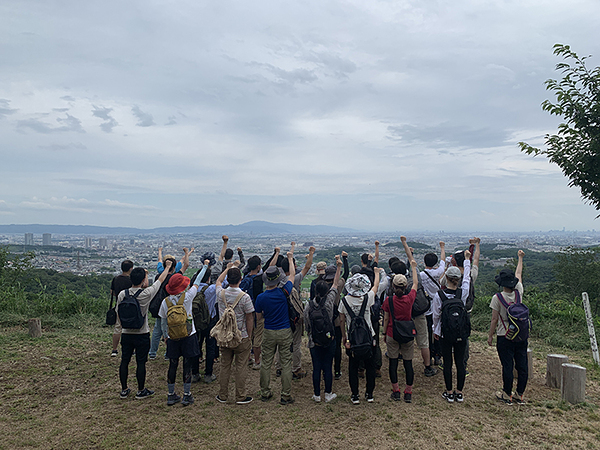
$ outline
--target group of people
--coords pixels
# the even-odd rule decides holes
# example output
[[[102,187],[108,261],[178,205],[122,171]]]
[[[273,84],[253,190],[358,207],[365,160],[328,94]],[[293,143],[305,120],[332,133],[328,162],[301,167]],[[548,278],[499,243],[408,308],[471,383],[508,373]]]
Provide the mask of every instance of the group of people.
[[[192,250],[185,249],[180,262],[159,250],[158,275],[149,287],[148,271],[127,260],[122,263],[122,273],[113,280],[110,291],[117,299],[117,320],[113,337],[113,356],[117,356],[119,339],[122,347],[120,368],[121,398],[129,398],[128,367],[134,353],[136,358],[137,400],[155,394],[145,386],[147,358],[156,359],[160,341],[166,340],[165,359],[169,360],[167,405],[194,403],[191,387],[193,382],[212,383],[217,378],[213,371],[216,360],[220,365],[218,402],[225,403],[230,399],[229,385],[232,369],[235,381],[234,403],[247,404],[254,400],[247,392],[246,382],[250,368],[260,372],[259,400],[268,401],[274,396],[271,386],[272,365],[281,381],[280,404],[293,404],[292,380],[307,376],[302,364],[303,337],[305,333],[312,363],[313,401],[330,402],[338,396],[333,391],[333,380],[341,378],[343,349],[348,357],[348,377],[353,405],[360,403],[359,380],[366,377],[365,400],[372,403],[376,379],[381,376],[383,352],[380,343],[380,326],[384,327],[385,355],[388,359],[391,400],[412,402],[414,378],[413,359],[416,345],[423,361],[425,377],[435,376],[442,365],[445,387],[442,396],[448,402],[462,402],[469,355],[470,315],[479,265],[480,238],[471,238],[469,249],[446,256],[444,242],[440,242],[440,258],[433,252],[424,256],[425,269],[420,271],[405,237],[401,236],[406,262],[395,256],[387,262],[389,273],[379,266],[379,241],[375,242],[375,255],[362,254],[360,264],[349,268],[347,252],[336,255],[334,265],[322,261],[316,264],[317,277],[311,283],[309,301],[303,304],[300,285],[312,266],[315,248],[311,246],[302,269],[297,267],[294,241],[285,256],[278,247],[265,263],[256,254],[246,261],[241,248],[237,248],[239,259],[234,261],[227,236],[223,236],[223,245],[219,257],[209,252],[201,256],[203,263],[191,279],[185,276]],[[520,301],[523,291],[522,279],[523,251],[519,249],[516,273],[504,268],[495,279],[504,292],[494,295],[490,304],[492,312],[488,343],[493,345],[493,336],[497,334],[497,348],[502,367],[503,389],[495,395],[504,403],[523,402],[527,379],[527,341],[516,342],[506,337],[509,305]],[[183,362],[183,396],[175,392],[176,375],[180,358]],[[398,380],[398,366],[401,358],[404,367],[405,384],[402,389]],[[151,337],[148,323],[148,312],[157,318]],[[517,392],[512,393],[514,365],[518,372]],[[200,360],[205,362],[204,376],[200,375]],[[456,385],[452,376],[453,364],[456,368]]]

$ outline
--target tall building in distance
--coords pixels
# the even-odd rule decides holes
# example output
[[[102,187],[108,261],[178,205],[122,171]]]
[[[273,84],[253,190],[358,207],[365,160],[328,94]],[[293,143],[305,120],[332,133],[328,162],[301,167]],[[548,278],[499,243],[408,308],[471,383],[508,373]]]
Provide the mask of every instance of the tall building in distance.
[[[100,238],[99,241],[99,247],[102,249],[107,249],[108,247],[108,242],[107,238]]]
[[[44,246],[48,246],[51,245],[51,233],[44,233],[43,236],[43,244]]]
[[[91,248],[92,246],[92,238],[90,237],[85,237],[85,241],[84,244],[85,248]]]
[[[24,237],[25,243],[25,245],[34,245],[33,237],[33,233],[25,233]]]

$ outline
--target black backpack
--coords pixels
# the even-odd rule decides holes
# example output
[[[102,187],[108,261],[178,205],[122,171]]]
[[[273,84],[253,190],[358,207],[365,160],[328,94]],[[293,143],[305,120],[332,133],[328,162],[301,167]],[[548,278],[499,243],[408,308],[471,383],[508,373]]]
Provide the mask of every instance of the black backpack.
[[[195,328],[199,331],[207,330],[210,324],[211,318],[208,306],[206,302],[205,296],[205,292],[209,286],[207,285],[201,288],[197,293],[192,301],[192,314]]]
[[[160,288],[150,302],[148,310],[153,318],[159,318],[158,313],[163,300],[170,295],[166,291],[166,287],[170,279],[173,274],[169,274],[161,285]],[[156,275],[155,282],[157,281],[160,275]]]
[[[450,343],[454,343],[464,341],[470,336],[471,330],[470,318],[465,305],[461,299],[462,293],[460,288],[456,290],[455,298],[448,298],[443,290],[437,291],[442,304],[441,313],[441,329],[444,340]]]
[[[368,302],[368,294],[365,294],[363,300],[360,310],[357,316],[348,304],[345,298],[341,299],[350,318],[350,324],[348,330],[348,339],[351,345],[350,350],[353,357],[363,358],[367,358],[371,356],[374,346],[374,338],[364,316],[366,310],[366,306]]]
[[[309,306],[309,313],[308,313],[311,329],[312,339],[316,346],[328,347],[335,338],[335,332],[333,322],[329,317],[325,305],[325,297],[320,305],[314,301],[310,301]]]
[[[139,289],[135,294],[131,295],[130,289],[125,290],[125,295],[118,307],[118,315],[122,328],[127,329],[139,329],[143,327],[145,322],[145,316],[142,315],[141,308],[137,299],[137,298],[144,289]]]
[[[471,312],[473,308],[475,299],[475,291],[474,284],[471,274],[470,276],[469,293],[467,298],[465,302],[465,305],[467,312]]]
[[[396,320],[394,313],[394,305],[393,296],[388,298],[389,308],[392,322],[393,338],[396,341],[401,344],[407,343],[413,341],[417,333],[415,327],[413,320],[406,321]],[[387,327],[387,324],[384,325]]]

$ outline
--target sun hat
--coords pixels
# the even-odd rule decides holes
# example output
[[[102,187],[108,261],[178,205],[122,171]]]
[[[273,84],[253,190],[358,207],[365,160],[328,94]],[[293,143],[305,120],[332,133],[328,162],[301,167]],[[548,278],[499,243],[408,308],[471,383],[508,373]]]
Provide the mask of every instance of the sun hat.
[[[354,275],[346,281],[345,287],[349,295],[356,297],[361,297],[368,293],[371,288],[371,284],[369,279],[366,275],[358,273]]]
[[[333,281],[335,277],[335,274],[337,270],[337,267],[334,265],[330,265],[325,268],[325,273],[324,280],[327,281]]]
[[[408,285],[408,281],[405,275],[400,274],[396,274],[393,278],[393,285],[397,287],[405,287]]]
[[[271,287],[276,286],[282,281],[286,278],[285,274],[282,269],[276,266],[271,266],[263,273],[262,277],[263,281],[267,287]]]
[[[459,279],[463,276],[462,275],[459,268],[455,266],[450,266],[447,270],[445,274],[447,278],[455,279]]]
[[[495,276],[495,282],[501,287],[507,287],[513,290],[520,280],[515,276],[514,272],[508,269],[502,269],[499,274]]]
[[[165,289],[169,295],[177,295],[184,291],[189,286],[190,282],[189,278],[179,273],[175,273],[170,279]]]

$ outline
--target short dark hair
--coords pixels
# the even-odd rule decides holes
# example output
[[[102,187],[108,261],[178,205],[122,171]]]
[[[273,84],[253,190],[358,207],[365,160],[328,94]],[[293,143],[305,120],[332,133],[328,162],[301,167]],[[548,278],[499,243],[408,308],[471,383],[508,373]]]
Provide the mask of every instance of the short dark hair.
[[[398,274],[406,275],[407,272],[407,268],[405,263],[399,260],[394,262],[393,262],[390,268],[391,269],[393,273]]]
[[[131,260],[124,260],[121,264],[121,269],[123,273],[127,272],[133,268],[134,264]]]
[[[289,261],[287,258],[283,258],[285,259],[281,261],[281,266],[280,266],[285,273],[289,273],[290,270]],[[294,261],[295,263],[295,260]]]
[[[459,251],[461,252],[458,252],[453,255],[454,259],[455,260],[458,267],[463,267],[465,259],[465,256],[464,251]]]
[[[225,260],[229,260],[232,259],[233,255],[233,250],[229,248],[227,248],[224,254],[224,258]]]
[[[363,253],[361,256],[361,259],[362,263],[367,264],[368,264],[369,260],[369,255],[367,253]]]
[[[401,260],[397,257],[391,257],[388,261],[388,265],[390,269],[392,269],[392,265],[396,262]]]
[[[287,258],[284,258],[283,255],[279,255],[277,259],[276,265],[277,267],[281,267],[282,266],[282,262],[284,259],[287,260]]]
[[[141,267],[137,267],[132,270],[130,277],[133,286],[137,286],[141,285],[145,278],[146,278],[147,274],[145,269]]]
[[[427,253],[424,257],[424,261],[426,266],[428,267],[432,267],[438,262],[438,258],[436,254],[434,253]]]
[[[259,256],[255,255],[251,257],[248,260],[247,265],[248,263],[248,268],[252,271],[258,268],[261,264],[261,259]]]
[[[316,298],[318,303],[321,303],[326,296],[330,288],[330,283],[327,282],[323,280],[320,280],[316,283],[315,288]]]
[[[227,275],[227,280],[230,285],[235,285],[241,282],[242,276],[241,272],[238,267],[233,267],[228,270]]]

